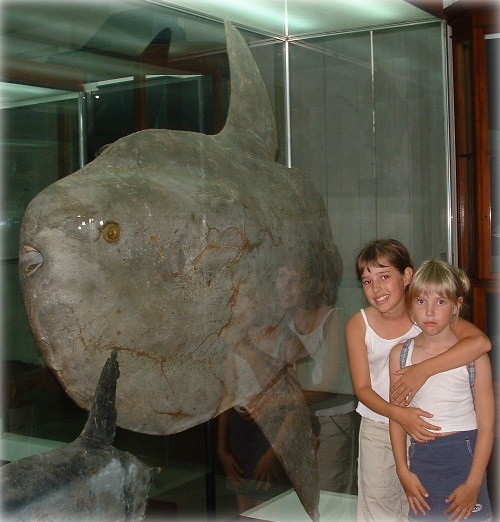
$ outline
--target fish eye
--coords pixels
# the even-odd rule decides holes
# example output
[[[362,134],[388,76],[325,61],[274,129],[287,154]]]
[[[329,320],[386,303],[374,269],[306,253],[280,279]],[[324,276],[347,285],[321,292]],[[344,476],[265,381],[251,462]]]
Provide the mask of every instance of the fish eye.
[[[120,228],[118,224],[113,222],[109,222],[105,224],[102,230],[102,236],[105,241],[109,243],[114,243],[118,242],[120,238],[121,232]]]

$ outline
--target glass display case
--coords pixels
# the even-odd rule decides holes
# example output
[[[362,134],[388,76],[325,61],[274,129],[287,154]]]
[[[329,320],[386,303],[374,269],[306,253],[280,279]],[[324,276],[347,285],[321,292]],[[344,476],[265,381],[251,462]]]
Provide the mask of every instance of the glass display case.
[[[224,126],[230,102],[230,77],[222,15],[231,16],[231,12],[203,15],[186,3],[162,4],[145,0],[117,2],[51,4],[8,2],[2,5],[3,59],[1,93],[3,196],[1,227],[2,236],[4,401],[2,419],[2,461],[7,462],[67,444],[79,435],[88,413],[71,400],[38,349],[25,311],[18,275],[20,221],[30,200],[45,188],[98,158],[104,149],[121,138],[145,129],[167,129],[215,136]],[[346,361],[344,333],[346,319],[364,305],[363,292],[355,274],[354,257],[363,244],[376,237],[395,237],[409,247],[416,264],[429,257],[451,258],[453,228],[451,224],[445,30],[442,22],[408,4],[400,19],[382,11],[353,26],[333,29],[323,16],[319,29],[300,34],[293,21],[303,19],[305,14],[284,9],[278,22],[239,26],[259,68],[273,108],[279,135],[278,164],[305,172],[322,200],[343,267],[334,303],[336,329],[332,342],[343,355],[338,364],[342,374],[329,402],[339,441],[332,463],[336,477],[325,499],[332,510],[353,510],[356,492],[356,462],[358,419]],[[212,517],[229,520],[244,511],[217,455],[217,419],[209,419],[176,434],[150,434],[118,427],[114,445],[162,471],[154,478],[146,518],[173,515],[183,518]],[[268,496],[286,497],[290,484],[286,476]],[[199,307],[205,312],[215,305],[201,294]],[[220,199],[218,211],[233,212],[231,205]],[[299,247],[295,249],[298,263],[307,264]],[[279,291],[278,282],[267,289],[266,297]],[[250,185],[264,183],[256,171]]]

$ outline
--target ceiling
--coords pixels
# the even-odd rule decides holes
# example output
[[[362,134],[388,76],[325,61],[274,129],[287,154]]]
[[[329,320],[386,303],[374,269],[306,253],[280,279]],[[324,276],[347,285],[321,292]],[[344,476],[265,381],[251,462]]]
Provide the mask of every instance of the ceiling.
[[[227,17],[237,24],[269,33],[284,36],[338,32],[362,28],[403,23],[413,21],[436,18],[422,9],[405,0],[222,0],[153,0],[154,2],[186,9],[220,19]],[[421,5],[426,5],[430,2],[420,2]]]
[[[225,45],[225,35],[220,20],[228,18],[241,28],[251,31],[246,33],[249,42],[276,37],[296,38],[397,25],[413,22],[435,20],[440,10],[422,9],[413,4],[424,6],[434,5],[440,0],[84,0],[72,0],[49,2],[38,0],[0,0],[2,77],[11,81],[10,85],[0,84],[0,107],[11,106],[17,102],[27,103],[38,96],[48,98],[59,95],[46,88],[81,90],[81,86],[139,74],[143,71],[142,53],[151,43],[161,41],[167,31],[170,74],[175,74],[175,60],[222,50]],[[145,74],[158,74],[154,69]],[[37,85],[40,90],[28,85]]]

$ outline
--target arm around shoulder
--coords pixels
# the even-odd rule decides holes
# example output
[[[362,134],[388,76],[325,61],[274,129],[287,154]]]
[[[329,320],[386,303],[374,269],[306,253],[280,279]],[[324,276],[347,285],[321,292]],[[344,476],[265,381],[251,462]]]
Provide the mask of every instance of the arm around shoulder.
[[[476,360],[491,350],[491,342],[487,336],[478,328],[468,321],[459,317],[452,327],[454,333],[458,339],[458,342],[448,350],[437,356],[426,360],[422,363],[427,365],[430,376],[439,373],[465,365]]]
[[[458,339],[457,343],[443,353],[401,370],[395,371],[399,378],[391,385],[391,401],[401,405],[409,403],[404,399],[408,396],[414,396],[430,376],[465,365],[477,359],[491,350],[491,341],[481,330],[471,323],[459,317],[452,327],[454,333]]]
[[[452,327],[453,331],[459,340],[459,341],[455,346],[462,344],[462,346],[466,346],[470,353],[469,360],[467,360],[466,364],[475,360],[484,354],[489,352],[491,350],[492,346],[490,339],[476,326],[470,322],[460,317],[459,317]],[[473,359],[470,359],[473,355],[477,356]]]

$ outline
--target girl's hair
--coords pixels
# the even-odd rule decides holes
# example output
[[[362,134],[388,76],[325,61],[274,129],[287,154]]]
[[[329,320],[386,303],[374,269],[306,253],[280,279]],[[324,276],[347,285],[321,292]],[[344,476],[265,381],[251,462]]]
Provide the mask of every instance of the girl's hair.
[[[356,267],[358,278],[361,279],[364,269],[368,266],[382,267],[381,259],[383,258],[398,270],[402,275],[407,267],[413,268],[413,264],[409,252],[403,244],[394,239],[377,239],[365,245],[358,255]]]
[[[470,286],[470,282],[466,272],[442,260],[425,260],[415,273],[407,289],[407,296],[409,300],[413,299],[419,295],[424,295],[433,292],[456,302],[461,298],[465,300],[469,292]]]

